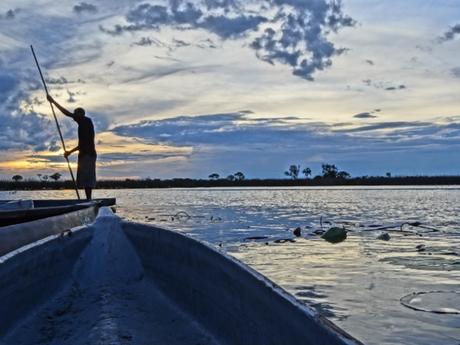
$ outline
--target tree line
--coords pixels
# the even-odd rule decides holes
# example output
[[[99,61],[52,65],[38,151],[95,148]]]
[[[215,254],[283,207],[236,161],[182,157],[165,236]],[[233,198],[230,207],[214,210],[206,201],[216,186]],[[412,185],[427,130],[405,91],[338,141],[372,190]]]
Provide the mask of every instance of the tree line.
[[[245,187],[310,186],[366,185],[370,186],[375,185],[460,185],[460,176],[398,176],[394,177],[388,172],[383,176],[369,176],[353,177],[347,171],[341,170],[334,164],[322,164],[320,174],[313,177],[311,168],[301,166],[297,164],[291,164],[283,173],[286,178],[274,179],[248,179],[242,171],[222,177],[216,172],[210,173],[206,179],[177,178],[169,179],[150,179],[98,180],[97,185],[98,189],[149,188],[226,187],[240,186]],[[37,174],[38,179],[25,179],[20,175],[14,175],[11,180],[0,180],[0,190],[11,190],[20,189],[24,190],[47,189],[74,189],[73,181],[63,180],[61,173]]]

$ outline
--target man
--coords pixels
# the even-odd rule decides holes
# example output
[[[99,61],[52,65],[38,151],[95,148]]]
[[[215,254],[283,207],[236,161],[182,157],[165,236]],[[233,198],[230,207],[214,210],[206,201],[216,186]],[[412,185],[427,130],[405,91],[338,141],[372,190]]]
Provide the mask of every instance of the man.
[[[78,159],[77,182],[77,187],[85,189],[86,198],[91,201],[92,195],[92,190],[96,184],[96,175],[95,171],[97,154],[96,153],[94,139],[95,135],[94,128],[91,118],[85,116],[85,112],[83,108],[76,108],[73,113],[69,111],[56,102],[49,94],[47,97],[48,101],[54,104],[63,114],[72,118],[78,125],[78,146],[63,154],[66,158],[75,151],[79,151]]]

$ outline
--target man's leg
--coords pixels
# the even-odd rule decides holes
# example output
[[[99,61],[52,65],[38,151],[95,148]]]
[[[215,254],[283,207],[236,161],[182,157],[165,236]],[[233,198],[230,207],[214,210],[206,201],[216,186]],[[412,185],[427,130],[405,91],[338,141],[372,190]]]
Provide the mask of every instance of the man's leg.
[[[85,190],[85,192],[87,200],[91,200],[92,198],[92,188],[88,187],[86,187]]]

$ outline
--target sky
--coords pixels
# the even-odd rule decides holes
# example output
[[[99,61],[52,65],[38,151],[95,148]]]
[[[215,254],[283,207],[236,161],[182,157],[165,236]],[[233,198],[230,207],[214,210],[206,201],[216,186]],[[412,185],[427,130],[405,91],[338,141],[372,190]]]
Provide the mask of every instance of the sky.
[[[83,107],[95,123],[99,178],[160,178],[183,177],[205,178],[215,172],[224,176],[240,171],[250,178],[281,177],[290,164],[310,167],[315,175],[321,173],[321,163],[332,163],[354,175],[448,175],[460,173],[459,151],[460,147],[460,2],[456,0],[342,0],[166,0],[150,1],[118,0],[57,1],[45,0],[1,0],[0,5],[0,178],[9,179],[16,174],[31,178],[37,175],[58,172],[69,178],[58,134],[30,50],[33,43],[52,96],[66,108]],[[57,114],[68,148],[77,145],[77,126],[72,120]],[[76,168],[76,157],[72,157],[72,166]]]

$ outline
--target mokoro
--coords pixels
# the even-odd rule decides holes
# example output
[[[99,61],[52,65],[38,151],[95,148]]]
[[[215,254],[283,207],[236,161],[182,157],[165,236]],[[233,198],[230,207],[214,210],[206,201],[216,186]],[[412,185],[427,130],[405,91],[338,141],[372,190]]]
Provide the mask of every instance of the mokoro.
[[[162,344],[223,344],[256,345],[361,344],[353,338],[263,276],[239,261],[208,245],[179,233],[146,225],[123,221],[112,213],[109,208],[101,208],[94,224],[73,229],[71,235],[54,235],[0,257],[0,344],[5,345],[54,344],[65,345],[102,344],[132,344],[139,345]]]
[[[91,202],[85,204],[83,208],[73,211],[58,215],[7,226],[0,227],[0,256],[12,251],[16,249],[54,234],[59,234],[75,227],[91,223],[96,219],[99,207],[97,203]]]
[[[32,200],[33,208],[10,210],[0,210],[0,227],[28,222],[39,219],[59,215],[86,208],[91,204],[83,200]],[[91,201],[98,206],[110,206],[115,205],[115,198],[108,198],[106,199],[96,199]],[[9,201],[7,200],[0,200],[0,205]]]

